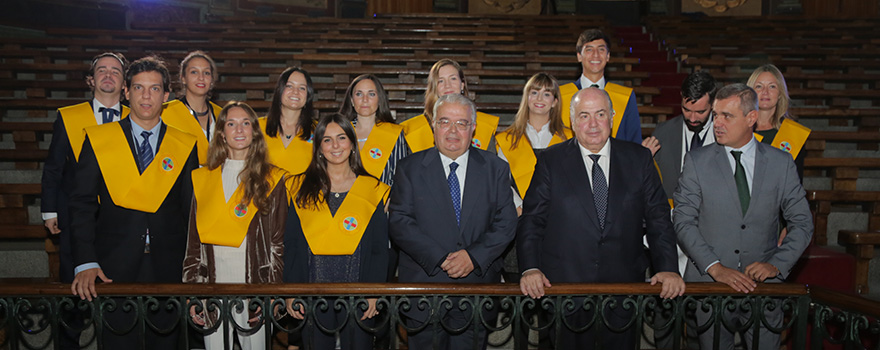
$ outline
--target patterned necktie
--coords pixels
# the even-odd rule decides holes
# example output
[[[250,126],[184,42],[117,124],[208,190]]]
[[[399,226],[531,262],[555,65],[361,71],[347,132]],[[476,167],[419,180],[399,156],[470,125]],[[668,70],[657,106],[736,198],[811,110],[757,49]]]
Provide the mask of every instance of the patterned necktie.
[[[749,206],[750,197],[750,193],[744,168],[740,161],[742,153],[741,151],[731,151],[736,163],[736,168],[734,176],[739,199],[741,204],[742,214],[744,216]]]
[[[601,155],[594,154],[588,156],[593,160],[592,173],[592,182],[593,196],[598,218],[599,220],[600,228],[604,230],[605,218],[606,220],[608,190],[604,173],[601,168],[598,162]]]
[[[688,151],[697,148],[702,147],[703,141],[699,134],[701,130],[693,132],[693,136],[691,142],[690,147]]]
[[[102,124],[107,123],[113,122],[114,117],[120,115],[120,111],[110,108],[103,107],[99,107],[99,111],[102,115]]]
[[[449,165],[450,169],[450,173],[447,180],[451,196],[453,207],[458,225],[460,226],[461,206],[461,201],[460,186],[456,171],[459,165],[455,162],[453,162]]]
[[[149,131],[143,131],[141,134],[143,141],[138,147],[139,163],[140,171],[142,174],[152,161],[154,157],[153,151],[150,143],[149,138],[153,133]]]

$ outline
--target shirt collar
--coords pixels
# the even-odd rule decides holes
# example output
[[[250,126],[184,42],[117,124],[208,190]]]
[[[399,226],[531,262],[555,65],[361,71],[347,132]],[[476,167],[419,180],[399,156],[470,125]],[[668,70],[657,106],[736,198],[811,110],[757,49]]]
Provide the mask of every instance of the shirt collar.
[[[441,160],[443,164],[444,168],[448,168],[450,163],[455,162],[459,164],[459,167],[463,166],[467,163],[469,154],[469,147],[462,155],[455,159],[448,157],[438,150]]]
[[[601,157],[610,157],[610,136],[609,138],[600,150],[596,153],[594,153],[587,149],[582,145],[575,139],[579,147],[582,157],[585,158],[592,154],[597,154]]]
[[[583,75],[581,75],[580,80],[581,84],[581,88],[587,88],[591,86],[592,84],[596,84],[598,85],[600,89],[605,90],[606,80],[603,74],[603,76],[598,82],[594,82],[589,79]]]
[[[527,129],[536,132],[536,133],[539,132],[549,131],[549,125],[550,123],[548,119],[548,122],[543,125],[540,129],[535,129],[530,123],[526,123],[527,125]]]
[[[744,154],[753,154],[755,151],[757,141],[753,135],[752,137],[747,144],[742,147],[738,149],[727,146],[724,146],[726,152],[736,151],[740,151]]]
[[[93,112],[96,116],[99,112],[100,108],[108,108],[107,106],[104,105],[95,98],[93,98],[92,103],[93,108]],[[118,101],[114,106],[110,107],[109,108],[111,108],[121,113],[121,105]]]

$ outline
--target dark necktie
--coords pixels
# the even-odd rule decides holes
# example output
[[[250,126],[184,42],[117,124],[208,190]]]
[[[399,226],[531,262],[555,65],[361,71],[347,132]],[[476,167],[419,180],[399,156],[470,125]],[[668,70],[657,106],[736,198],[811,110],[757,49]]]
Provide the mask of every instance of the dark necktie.
[[[741,204],[742,214],[744,216],[749,206],[750,197],[750,193],[744,168],[740,161],[742,153],[741,151],[731,151],[736,163],[736,168],[734,176],[739,199]]]
[[[139,162],[140,172],[143,173],[145,169],[149,166],[154,157],[152,148],[149,141],[149,138],[153,133],[149,131],[142,131],[141,135],[143,139],[142,143],[138,147]]]
[[[589,87],[592,88],[599,88],[599,85],[597,84],[593,84]]]
[[[601,155],[594,154],[588,156],[593,160],[592,173],[592,182],[593,196],[598,218],[599,220],[600,228],[604,230],[604,227],[607,210],[607,204],[608,190],[606,180],[603,172],[598,162]]]
[[[449,165],[450,169],[450,173],[447,180],[451,196],[453,207],[458,225],[460,226],[461,204],[461,191],[459,181],[457,176],[456,171],[459,166],[456,162],[453,162]]]
[[[114,117],[120,115],[119,111],[115,109],[103,107],[99,107],[99,111],[102,115],[102,124],[104,123],[108,123],[113,122]]]
[[[699,134],[700,134],[701,130],[699,130],[694,132],[691,141],[688,151],[697,148],[701,147],[703,143],[703,141]]]

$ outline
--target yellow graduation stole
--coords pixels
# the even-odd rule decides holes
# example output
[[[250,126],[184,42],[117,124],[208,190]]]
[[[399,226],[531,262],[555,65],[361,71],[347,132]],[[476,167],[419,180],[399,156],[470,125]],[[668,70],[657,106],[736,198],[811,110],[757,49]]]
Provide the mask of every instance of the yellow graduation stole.
[[[93,106],[88,101],[80,104],[64,107],[59,109],[65,128],[66,133],[75,157],[77,162],[85,139],[84,128],[98,125],[95,118]],[[129,112],[129,107],[122,105],[121,118],[127,117]]]
[[[772,142],[771,146],[778,148],[791,154],[793,159],[797,157],[812,130],[790,119],[784,119],[779,129]],[[755,134],[757,141],[761,142],[764,137],[756,133]]]
[[[487,150],[490,142],[496,131],[499,121],[499,117],[481,112],[476,112],[476,124],[474,134],[471,145],[482,150]]]
[[[380,177],[382,174],[403,128],[393,123],[384,122],[375,125],[360,151],[361,160],[365,170],[373,176]]]
[[[267,144],[269,160],[272,164],[281,168],[292,174],[299,174],[304,172],[311,161],[312,155],[312,137],[307,141],[302,140],[299,133],[291,139],[287,147],[284,146],[280,129],[277,137],[270,137],[265,134],[266,130],[266,116],[259,119],[260,126]]]
[[[242,184],[238,186],[228,202],[225,199],[223,188],[221,167],[210,171],[206,166],[192,172],[193,189],[197,207],[196,216],[196,225],[201,243],[235,247],[240,247],[246,235],[250,224],[257,211],[256,207],[252,201],[245,206],[242,202],[244,191]],[[282,179],[285,172],[275,166],[269,174],[269,181],[273,189]]]
[[[202,165],[206,164],[209,142],[196,118],[194,118],[188,107],[181,100],[174,100],[163,104],[162,120],[167,124],[196,137],[197,143],[199,162]],[[214,123],[222,108],[210,101],[210,105],[213,109]]]
[[[430,148],[434,146],[434,136],[433,131],[424,113],[400,123],[404,131],[404,135],[408,145],[413,153],[421,151]]]
[[[621,122],[628,102],[632,92],[632,88],[625,87],[617,84],[610,83],[606,83],[605,90],[609,95],[612,102],[612,107],[616,114],[613,119],[612,132],[611,136],[616,137]],[[563,114],[563,121],[566,127],[571,127],[570,114],[570,104],[574,94],[579,91],[577,87],[574,83],[570,83],[560,86],[561,104],[561,110]],[[569,115],[569,117],[564,116]]]
[[[119,123],[110,123],[86,128],[85,131],[94,149],[98,164],[112,201],[117,206],[149,213],[155,213],[164,201],[180,174],[196,142],[194,137],[173,127],[166,127],[165,134],[153,160],[143,173],[139,175],[138,166],[124,133],[129,131],[123,130]]]
[[[516,184],[520,198],[524,198],[533,175],[537,160],[536,156],[526,135],[522,137],[516,148],[513,148],[514,137],[508,130],[499,134],[496,138],[496,147],[508,158],[511,173]],[[550,146],[566,141],[554,133],[549,145]],[[567,128],[563,130],[567,140],[571,137],[571,130]]]
[[[371,177],[359,176],[354,183],[335,215],[331,215],[329,208],[325,201],[320,201],[316,208],[302,208],[296,205],[295,209],[300,219],[303,232],[312,253],[316,255],[350,255],[354,253],[380,201],[384,203],[387,198],[389,190],[388,186]]]

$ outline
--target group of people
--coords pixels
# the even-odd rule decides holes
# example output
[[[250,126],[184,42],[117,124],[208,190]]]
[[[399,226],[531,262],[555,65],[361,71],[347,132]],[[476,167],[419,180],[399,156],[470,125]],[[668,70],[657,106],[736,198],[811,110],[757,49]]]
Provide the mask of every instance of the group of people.
[[[205,52],[193,51],[180,62],[178,99],[168,102],[171,79],[164,62],[150,55],[129,64],[121,54],[103,52],[92,61],[87,80],[94,97],[91,101],[60,109],[44,170],[42,212],[48,230],[61,234],[61,276],[77,297],[96,298],[95,282],[276,283],[369,282],[397,282],[500,283],[503,253],[514,245],[522,294],[540,299],[554,283],[645,282],[662,285],[661,298],[674,298],[685,293],[685,281],[718,281],[746,294],[762,282],[783,280],[809,241],[813,226],[793,156],[756,141],[754,131],[775,144],[783,136],[789,98],[781,73],[773,66],[762,67],[748,82],[720,88],[707,72],[692,73],[682,85],[682,115],[658,125],[653,136],[643,140],[633,89],[607,82],[603,71],[610,57],[611,40],[598,29],[581,33],[575,49],[583,70],[579,80],[561,86],[553,76],[538,72],[527,81],[514,124],[496,135],[499,117],[479,112],[469,97],[464,70],[452,59],[439,60],[429,72],[424,114],[396,124],[384,89],[376,75],[360,75],[351,82],[338,112],[319,116],[314,86],[307,70],[294,66],[280,73],[268,114],[261,118],[245,102],[231,102],[222,108],[210,101],[218,76],[216,64]],[[443,349],[486,348],[486,328],[470,326],[458,333],[431,326],[409,335],[410,349],[430,349],[437,340]],[[344,326],[338,340],[344,348],[372,348],[372,336],[333,308],[312,316],[324,327]],[[593,332],[576,333],[565,327],[552,341],[558,349],[591,348],[596,342]],[[317,349],[335,349],[338,336],[314,328],[303,330],[304,345]],[[232,329],[244,349],[265,348],[265,326],[255,333]],[[634,347],[632,332],[601,334],[605,348]],[[415,329],[430,321],[431,311],[416,306],[405,312],[407,324]],[[212,327],[219,315],[193,306],[189,311],[194,324]],[[148,348],[175,348],[177,335],[146,335]],[[123,348],[138,334],[120,335],[103,332],[104,347]],[[445,325],[468,324],[468,311],[453,309],[442,312]],[[221,348],[233,338],[219,330],[205,337],[206,349]],[[232,311],[239,325],[263,322],[246,308]],[[111,324],[130,324],[131,314],[118,309],[104,315]],[[148,315],[156,323],[172,324],[175,313],[161,309]],[[584,311],[565,314],[569,325],[586,324],[592,315]],[[380,312],[372,297],[360,313],[365,323]],[[629,310],[606,313],[610,325],[626,324]],[[285,312],[297,320],[308,316],[292,301]],[[698,335],[702,344],[711,344],[712,332]],[[778,337],[763,333],[761,340],[778,343]],[[76,334],[64,334],[61,340],[75,343]],[[731,333],[722,331],[722,342],[733,342]],[[697,319],[705,321],[708,314],[698,307]]]

